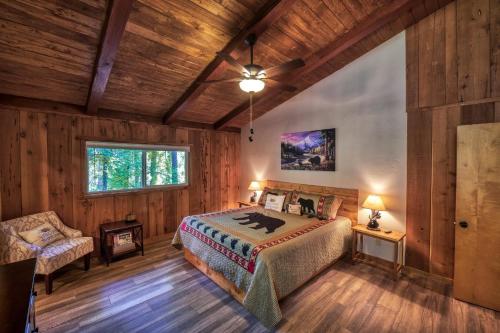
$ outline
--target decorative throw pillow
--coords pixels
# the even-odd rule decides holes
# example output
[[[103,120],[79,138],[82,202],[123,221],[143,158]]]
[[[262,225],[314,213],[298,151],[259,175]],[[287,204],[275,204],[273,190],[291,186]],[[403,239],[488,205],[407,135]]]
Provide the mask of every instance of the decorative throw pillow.
[[[332,204],[328,213],[328,218],[331,219],[335,219],[337,215],[339,209],[343,201],[344,200],[336,196],[335,197],[333,204]]]
[[[284,195],[277,195],[267,194],[267,196],[266,203],[264,208],[281,212],[283,208],[283,204],[286,196]]]
[[[19,236],[23,238],[27,242],[36,245],[40,247],[44,247],[54,242],[65,238],[63,234],[62,234],[53,226],[49,223],[45,223],[33,229],[22,232],[18,232]]]
[[[318,218],[325,219],[335,219],[338,210],[343,200],[334,196],[323,196],[318,194],[312,194],[301,192],[295,192],[292,198],[291,202],[295,204],[300,204],[302,208],[302,213],[305,214],[317,216]]]
[[[266,187],[265,187],[258,201],[258,205],[264,206],[266,203],[268,194],[279,195],[284,195],[285,197],[283,209],[286,208],[291,199],[293,191],[287,190],[273,189]]]
[[[308,215],[312,215],[316,216],[317,214],[317,210],[319,201],[322,196],[320,195],[312,194],[301,192],[294,192],[294,194],[291,201],[293,204],[300,204],[302,209],[302,213]]]
[[[288,204],[287,212],[291,214],[300,215],[302,215],[302,209],[300,204]]]
[[[317,216],[318,218],[327,219],[335,219],[337,214],[337,212],[342,202],[342,199],[338,198],[335,196],[321,196],[318,203],[317,210]]]

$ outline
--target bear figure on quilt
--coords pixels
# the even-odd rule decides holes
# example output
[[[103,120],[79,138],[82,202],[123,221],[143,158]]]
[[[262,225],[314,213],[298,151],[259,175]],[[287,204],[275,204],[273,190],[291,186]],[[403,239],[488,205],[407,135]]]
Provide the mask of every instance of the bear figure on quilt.
[[[267,228],[267,234],[275,232],[276,229],[284,225],[286,223],[283,220],[269,216],[267,216],[257,212],[251,212],[249,213],[245,213],[246,217],[233,218],[233,220],[242,221],[246,221],[238,223],[241,225],[245,225],[256,224],[256,225],[250,228],[257,230],[263,228]]]

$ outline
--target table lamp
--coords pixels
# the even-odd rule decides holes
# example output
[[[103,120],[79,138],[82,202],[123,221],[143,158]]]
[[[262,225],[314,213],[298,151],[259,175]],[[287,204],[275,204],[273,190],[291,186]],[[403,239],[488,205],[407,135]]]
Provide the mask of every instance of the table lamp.
[[[386,210],[385,206],[380,196],[376,195],[369,195],[363,203],[362,206],[364,208],[371,209],[371,215],[369,215],[369,219],[370,219],[369,223],[367,224],[367,228],[373,230],[380,230],[379,228],[379,224],[377,220],[381,217],[380,211],[382,211]]]
[[[256,203],[257,196],[257,192],[255,191],[260,191],[262,190],[261,185],[259,181],[251,181],[250,186],[249,184],[248,190],[254,191],[252,196],[250,198],[250,202],[254,203],[255,201]]]

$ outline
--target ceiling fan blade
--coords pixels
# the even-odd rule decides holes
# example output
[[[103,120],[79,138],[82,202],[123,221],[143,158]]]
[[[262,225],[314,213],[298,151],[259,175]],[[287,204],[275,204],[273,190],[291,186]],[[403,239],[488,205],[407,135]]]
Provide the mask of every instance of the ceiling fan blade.
[[[235,59],[230,55],[226,53],[220,52],[218,52],[217,55],[222,58],[231,66],[230,68],[238,72],[239,74],[248,73],[248,70]]]
[[[282,89],[289,92],[295,92],[298,88],[294,86],[284,83],[271,79],[267,78],[266,80],[265,78],[265,82],[271,87]]]
[[[301,59],[295,59],[280,65],[269,68],[265,70],[267,78],[268,77],[272,77],[284,74],[304,66],[305,62]]]
[[[231,78],[229,79],[222,79],[214,80],[200,81],[197,83],[202,84],[221,83],[226,82],[238,82],[242,80],[239,78]]]

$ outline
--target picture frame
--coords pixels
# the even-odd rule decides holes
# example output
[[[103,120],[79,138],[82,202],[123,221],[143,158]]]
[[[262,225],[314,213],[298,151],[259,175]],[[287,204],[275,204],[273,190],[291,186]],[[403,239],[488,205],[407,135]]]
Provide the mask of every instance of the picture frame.
[[[335,128],[326,129],[300,132],[287,133],[281,134],[281,170],[298,170],[321,171],[336,171],[336,132]]]

